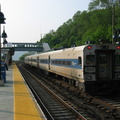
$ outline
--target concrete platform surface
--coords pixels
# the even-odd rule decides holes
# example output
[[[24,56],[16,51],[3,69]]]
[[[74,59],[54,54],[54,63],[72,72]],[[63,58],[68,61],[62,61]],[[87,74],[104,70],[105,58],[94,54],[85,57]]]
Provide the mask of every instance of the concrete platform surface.
[[[34,99],[33,96],[28,88],[16,65],[14,64],[11,66],[10,66],[8,71],[6,71],[6,83],[4,83],[4,86],[0,86],[0,120],[44,120],[46,119],[42,111],[37,105],[37,104]]]

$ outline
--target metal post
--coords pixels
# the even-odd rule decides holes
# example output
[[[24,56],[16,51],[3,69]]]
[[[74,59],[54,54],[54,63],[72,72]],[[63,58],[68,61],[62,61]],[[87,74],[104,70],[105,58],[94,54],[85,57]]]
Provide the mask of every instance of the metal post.
[[[1,11],[1,4],[0,7],[0,86],[3,86],[4,84],[4,80],[3,82],[2,78],[1,74],[2,76],[1,71],[1,46],[2,48],[1,43],[1,24],[4,24],[5,23],[4,19],[5,21],[4,15]]]
[[[0,86],[4,86],[4,80],[2,78],[2,73],[1,70],[2,72],[1,65],[1,50],[2,46],[1,45],[1,23],[0,26]]]
[[[1,79],[1,23],[0,25],[0,81]]]
[[[3,86],[4,84],[4,83],[1,76],[2,75],[1,72],[1,23],[0,26],[0,86]]]

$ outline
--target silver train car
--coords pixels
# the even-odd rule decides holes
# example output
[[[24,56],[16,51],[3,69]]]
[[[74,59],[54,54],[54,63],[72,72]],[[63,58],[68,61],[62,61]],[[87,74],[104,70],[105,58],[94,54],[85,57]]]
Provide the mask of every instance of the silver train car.
[[[35,67],[39,69],[40,71],[45,73],[47,75],[53,75],[62,77],[63,79],[68,81],[70,85],[77,87],[81,90],[82,90],[89,93],[99,92],[103,93],[104,92],[116,92],[120,91],[120,45],[112,44],[89,44],[85,45],[72,48],[68,48],[60,50],[52,51],[38,54],[25,57],[25,63]]]

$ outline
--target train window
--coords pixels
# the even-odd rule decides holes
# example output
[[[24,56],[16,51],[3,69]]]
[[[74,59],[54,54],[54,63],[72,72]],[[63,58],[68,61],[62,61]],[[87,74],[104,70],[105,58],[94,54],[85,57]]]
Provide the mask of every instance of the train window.
[[[71,65],[71,61],[67,61],[67,65]]]
[[[33,58],[32,62],[36,62],[38,60],[34,59]]]
[[[62,61],[62,65],[66,65],[66,61]]]
[[[40,63],[48,63],[48,61],[44,59],[42,59],[41,58]]]
[[[95,62],[95,56],[93,55],[87,55],[86,58],[86,64],[94,64]]]
[[[52,60],[52,64],[54,64],[54,60]]]
[[[115,62],[116,64],[120,64],[120,55],[116,55],[115,58]]]
[[[81,57],[78,57],[78,65],[81,65],[82,64],[82,60]]]
[[[59,64],[59,62],[60,61],[56,60],[56,64]]]
[[[107,59],[107,55],[106,54],[102,54],[99,56],[100,64],[106,64],[108,62]]]
[[[58,61],[59,66],[61,63],[61,61]]]
[[[56,64],[56,60],[54,60],[54,64]]]

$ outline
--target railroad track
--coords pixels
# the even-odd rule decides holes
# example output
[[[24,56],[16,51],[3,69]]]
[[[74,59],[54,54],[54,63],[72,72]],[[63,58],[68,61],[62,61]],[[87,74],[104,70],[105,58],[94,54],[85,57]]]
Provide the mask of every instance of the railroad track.
[[[76,111],[74,116],[73,117],[74,120],[77,119],[82,120],[86,119],[87,120],[120,120],[120,111],[118,105],[112,104],[110,106],[110,101],[109,103],[103,99],[97,99],[91,96],[85,94],[80,91],[69,86],[64,83],[62,82],[64,81],[58,81],[54,79],[48,77],[46,81],[44,78],[42,78],[45,83],[47,83],[50,88],[48,89],[52,89],[52,88],[57,91],[53,91],[56,92],[55,97],[58,92],[62,94],[63,95],[59,95],[62,100],[63,101],[69,105],[72,109],[68,111],[70,111],[74,112],[72,110]],[[35,76],[36,79],[40,78],[39,73],[33,72],[33,70],[32,69],[31,73],[36,75]],[[65,113],[64,110],[60,112],[60,110],[59,110],[57,115],[60,115],[60,113]],[[51,111],[50,114],[56,112],[58,112],[54,110],[59,108],[55,108],[52,113]],[[63,120],[65,116],[68,116],[67,110],[66,112],[67,114],[63,116]],[[80,117],[78,118],[75,118],[76,115]],[[47,111],[49,108],[53,108],[53,105],[52,107],[48,107]],[[71,113],[69,113],[71,117],[69,118],[72,118]],[[65,108],[68,110],[69,108],[70,107]],[[43,102],[44,101],[45,98],[43,98]],[[30,69],[30,67],[26,68],[29,69]],[[36,78],[36,76],[37,76],[39,77]],[[25,71],[24,73],[26,73]],[[30,77],[29,79],[31,79]],[[46,91],[45,89],[44,91]],[[65,104],[64,106],[66,106]],[[48,82],[49,81],[51,82]],[[64,96],[66,97],[63,97]],[[79,115],[80,113],[80,116]]]
[[[102,96],[104,97],[98,96],[97,98],[105,102],[114,107],[115,107],[115,108],[120,110],[120,97],[118,96],[119,97],[110,96],[112,97],[106,96]]]
[[[79,111],[77,111],[66,102],[62,99],[56,94],[41,82],[40,81],[37,77],[32,74],[20,65],[18,65],[18,67],[23,76],[27,82],[34,93],[35,96],[39,104],[43,110],[43,111],[45,114],[48,120],[68,120],[66,119],[75,120],[93,120],[89,118],[86,114],[82,112],[82,110],[78,112]]]

